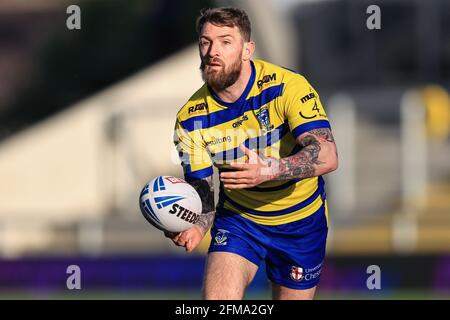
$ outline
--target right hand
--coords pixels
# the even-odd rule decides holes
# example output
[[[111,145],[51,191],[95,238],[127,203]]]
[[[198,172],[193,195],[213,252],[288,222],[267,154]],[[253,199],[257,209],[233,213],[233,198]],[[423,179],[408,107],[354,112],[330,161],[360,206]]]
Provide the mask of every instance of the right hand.
[[[164,231],[165,236],[169,238],[173,241],[175,245],[185,247],[187,252],[192,252],[196,248],[203,238],[205,234],[199,226],[195,225],[189,229],[179,233],[175,233],[166,231]]]

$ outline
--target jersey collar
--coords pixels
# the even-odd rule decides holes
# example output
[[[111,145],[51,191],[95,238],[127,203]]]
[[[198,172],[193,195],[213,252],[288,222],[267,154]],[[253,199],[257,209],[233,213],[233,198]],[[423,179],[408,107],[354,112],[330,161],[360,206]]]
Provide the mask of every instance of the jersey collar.
[[[210,86],[207,86],[210,93],[214,100],[215,100],[221,105],[228,107],[236,107],[241,106],[243,102],[244,102],[250,91],[253,86],[256,75],[256,69],[252,60],[251,62],[251,75],[248,82],[246,87],[241,96],[234,102],[226,102],[220,99],[214,91]]]

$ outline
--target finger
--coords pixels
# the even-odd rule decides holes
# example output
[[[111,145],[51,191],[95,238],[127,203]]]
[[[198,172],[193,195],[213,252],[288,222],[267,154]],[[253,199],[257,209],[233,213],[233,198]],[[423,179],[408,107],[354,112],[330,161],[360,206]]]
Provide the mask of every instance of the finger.
[[[182,232],[178,240],[179,241],[185,243],[189,240],[190,237],[189,236],[187,233],[188,232]]]
[[[220,177],[223,178],[227,179],[230,178],[236,179],[239,178],[248,178],[248,172],[244,171],[237,171],[233,172],[225,172],[220,174]]]
[[[181,233],[179,233],[175,235],[172,240],[175,242],[177,242],[179,239],[181,235]]]
[[[184,246],[185,244],[185,242],[181,241],[173,241],[176,246]]]
[[[246,147],[242,144],[240,144],[239,147],[242,152],[248,157],[248,161],[245,162],[252,164],[256,164],[258,161],[259,156],[258,155],[256,152]]]
[[[181,240],[181,236],[179,235],[172,240],[178,245],[181,243],[182,243],[186,242],[182,239]]]
[[[173,240],[173,242],[178,246],[185,246],[186,242],[187,242],[187,238],[186,237],[185,232],[180,232]]]
[[[175,244],[178,246],[180,246],[185,247],[186,245],[186,241],[182,240],[178,240]]]
[[[189,239],[187,242],[185,248],[186,246],[186,250],[187,252],[191,252],[193,249],[192,243],[192,239]]]
[[[237,189],[250,188],[256,186],[253,184],[224,184],[224,188],[231,189]]]
[[[246,163],[230,163],[230,167],[234,169],[240,170],[244,170],[248,168],[250,166]]]
[[[221,183],[222,182],[225,184],[250,184],[254,181],[252,179],[242,178],[240,179],[221,179]]]

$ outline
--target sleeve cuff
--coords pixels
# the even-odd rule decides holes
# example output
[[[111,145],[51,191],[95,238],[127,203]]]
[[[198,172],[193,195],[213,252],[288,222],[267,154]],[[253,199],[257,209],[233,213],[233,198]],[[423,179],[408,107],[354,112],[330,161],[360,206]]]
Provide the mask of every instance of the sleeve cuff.
[[[292,132],[295,138],[306,132],[314,129],[325,128],[331,128],[329,121],[325,120],[316,120],[318,121],[314,121],[302,124],[293,129]]]
[[[187,172],[184,173],[185,180],[187,181],[195,179],[200,179],[208,177],[212,175],[213,175],[213,167],[211,166],[200,170],[195,171]]]

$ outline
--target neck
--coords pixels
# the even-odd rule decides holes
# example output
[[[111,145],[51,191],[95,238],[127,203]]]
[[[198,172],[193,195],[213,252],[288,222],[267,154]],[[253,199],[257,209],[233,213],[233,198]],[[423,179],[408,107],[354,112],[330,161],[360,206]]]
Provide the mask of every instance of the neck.
[[[217,90],[216,88],[212,87],[217,96],[223,101],[228,103],[232,103],[239,99],[244,91],[246,87],[251,76],[252,70],[250,60],[243,62],[242,67],[241,73],[237,81],[232,85],[222,90]]]

